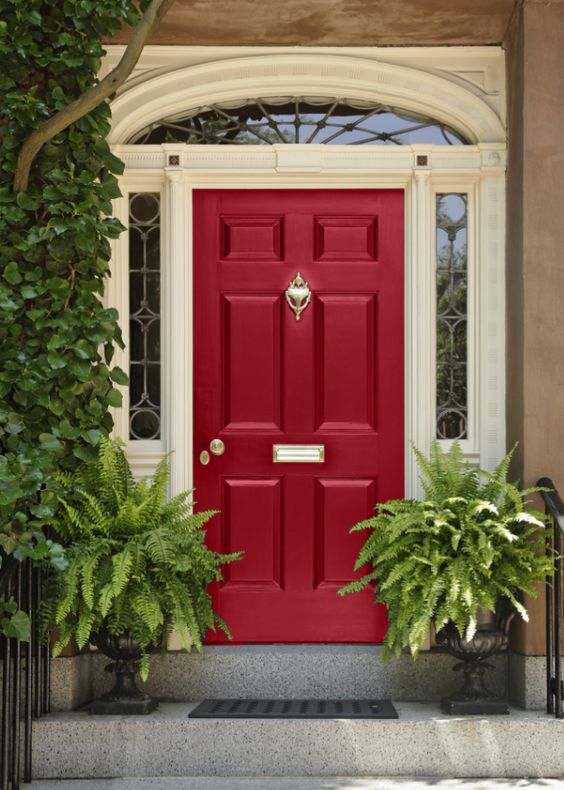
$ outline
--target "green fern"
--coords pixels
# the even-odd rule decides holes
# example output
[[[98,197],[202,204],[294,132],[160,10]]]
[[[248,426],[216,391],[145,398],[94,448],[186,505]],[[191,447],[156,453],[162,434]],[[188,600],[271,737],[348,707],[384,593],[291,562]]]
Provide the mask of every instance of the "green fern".
[[[41,630],[46,641],[54,628],[59,634],[52,653],[57,656],[74,636],[80,648],[102,627],[116,635],[128,630],[141,647],[140,673],[145,679],[149,670],[147,651],[158,644],[165,645],[172,630],[177,631],[184,647],[201,649],[205,632],[218,626],[229,636],[228,626],[214,613],[208,589],[210,582],[222,580],[222,565],[240,559],[241,553],[223,555],[211,550],[205,543],[205,526],[216,511],[194,513],[189,491],[168,500],[169,476],[168,458],[160,463],[152,480],[135,481],[120,442],[102,439],[97,464],[81,466],[73,476],[66,472],[58,476],[61,519],[56,526],[59,540],[66,545],[69,564],[65,572],[51,575],[47,582],[39,618]]]
[[[493,611],[501,598],[508,600],[526,621],[528,614],[519,599],[522,593],[536,594],[536,584],[552,573],[553,559],[545,553],[546,529],[544,515],[526,509],[526,497],[538,489],[521,490],[506,479],[513,452],[509,453],[491,474],[465,465],[461,446],[455,441],[444,454],[438,442],[434,442],[428,460],[415,448],[425,500],[392,500],[378,506],[374,516],[352,527],[351,531],[370,530],[369,534],[358,555],[355,571],[371,565],[373,570],[339,590],[340,595],[360,591],[376,581],[376,602],[386,604],[390,625],[384,643],[384,659],[399,654],[407,646],[415,658],[426,639],[431,622],[438,631],[449,621],[454,622],[460,634],[470,639],[475,631],[478,609]]]

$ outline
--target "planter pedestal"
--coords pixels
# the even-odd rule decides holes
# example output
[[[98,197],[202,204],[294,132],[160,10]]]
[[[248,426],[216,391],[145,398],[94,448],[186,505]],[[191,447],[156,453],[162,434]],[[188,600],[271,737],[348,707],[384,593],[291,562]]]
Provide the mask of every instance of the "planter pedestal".
[[[95,715],[138,715],[149,714],[158,707],[158,702],[150,697],[138,688],[135,681],[140,653],[137,643],[132,639],[128,633],[118,636],[111,635],[104,631],[100,631],[90,639],[99,649],[102,653],[115,660],[105,667],[105,671],[115,673],[115,682],[112,689],[95,700],[88,707],[89,713]]]
[[[461,715],[509,715],[508,703],[489,692],[484,683],[484,675],[487,670],[491,669],[491,665],[482,661],[468,661],[455,665],[453,671],[462,671],[464,675],[464,683],[458,695],[441,699],[441,708],[446,714]]]
[[[461,661],[452,669],[463,673],[463,685],[457,694],[442,699],[441,708],[445,713],[457,715],[509,715],[508,703],[490,692],[484,682],[484,676],[487,670],[491,669],[491,665],[487,663],[487,659],[507,648],[509,624],[514,614],[513,610],[507,610],[496,618],[479,625],[476,632],[471,640],[467,640],[460,636],[454,624],[450,622],[436,634],[437,642],[450,654]]]
[[[453,698],[444,698],[441,702],[441,710],[445,713],[453,715],[509,715],[509,707],[506,701],[500,700],[457,700]]]

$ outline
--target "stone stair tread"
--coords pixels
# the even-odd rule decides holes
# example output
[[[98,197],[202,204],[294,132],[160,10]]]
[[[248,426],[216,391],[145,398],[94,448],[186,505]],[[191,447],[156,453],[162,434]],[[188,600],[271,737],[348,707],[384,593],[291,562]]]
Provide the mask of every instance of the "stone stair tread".
[[[37,778],[73,778],[199,776],[236,777],[371,776],[502,777],[564,777],[564,720],[556,720],[544,713],[513,709],[510,716],[484,717],[451,717],[441,713],[437,703],[396,703],[399,720],[342,720],[188,719],[195,703],[162,703],[156,712],[148,716],[89,716],[86,712],[50,714],[34,723],[34,771]]]
[[[147,778],[132,777],[119,779],[49,780],[34,781],[30,786],[30,790],[51,790],[56,787],[62,790],[242,790],[424,790],[431,788],[438,790],[508,790],[508,788],[526,788],[526,790],[564,790],[564,781],[557,779],[545,779],[537,781],[528,779],[444,779],[437,781],[437,777],[295,777],[277,778],[255,777],[169,777]]]

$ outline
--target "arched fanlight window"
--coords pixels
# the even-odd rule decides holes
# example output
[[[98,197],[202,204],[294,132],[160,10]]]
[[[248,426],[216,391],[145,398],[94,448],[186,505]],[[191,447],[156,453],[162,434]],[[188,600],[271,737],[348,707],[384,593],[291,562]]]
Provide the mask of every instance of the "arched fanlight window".
[[[261,145],[268,144],[342,144],[346,145],[383,144],[399,145],[416,143],[458,145],[470,142],[457,131],[436,119],[377,103],[346,99],[313,97],[270,97],[204,106],[156,121],[135,134],[128,142],[135,144],[154,144],[167,143]]]

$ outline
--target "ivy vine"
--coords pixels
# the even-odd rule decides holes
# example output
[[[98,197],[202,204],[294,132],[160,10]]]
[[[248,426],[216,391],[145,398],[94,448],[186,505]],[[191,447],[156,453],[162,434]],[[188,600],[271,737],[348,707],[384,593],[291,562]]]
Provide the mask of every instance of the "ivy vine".
[[[45,529],[56,520],[57,499],[52,487],[53,471],[73,468],[78,462],[95,462],[99,440],[113,428],[110,407],[120,407],[123,398],[116,386],[128,383],[125,372],[111,364],[115,346],[122,344],[117,311],[103,305],[104,280],[109,274],[110,241],[124,229],[112,215],[112,199],[120,195],[116,176],[124,170],[121,161],[112,154],[106,141],[111,113],[106,99],[45,142],[29,161],[29,176],[22,190],[13,187],[19,156],[29,138],[99,85],[97,77],[104,52],[102,41],[112,36],[125,22],[133,26],[145,23],[144,11],[160,4],[155,0],[137,3],[132,0],[0,0],[0,107],[0,401],[0,566],[4,555],[49,559],[60,566],[65,562],[60,547],[49,540]]]

